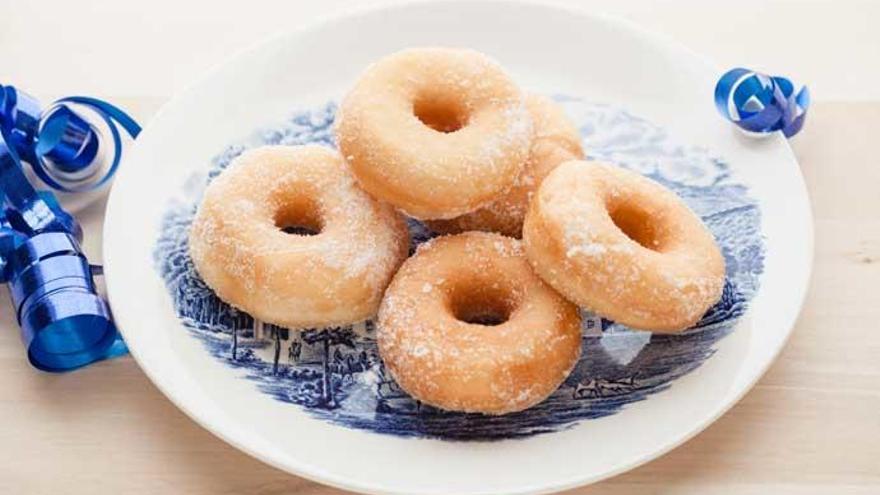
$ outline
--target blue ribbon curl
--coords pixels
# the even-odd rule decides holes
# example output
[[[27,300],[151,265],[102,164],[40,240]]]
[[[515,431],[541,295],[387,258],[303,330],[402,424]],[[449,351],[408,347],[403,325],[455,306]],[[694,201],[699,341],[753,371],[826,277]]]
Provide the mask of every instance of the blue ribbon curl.
[[[79,96],[66,97],[56,101],[43,111],[36,99],[12,86],[0,86],[0,129],[10,148],[14,149],[22,161],[30,164],[35,174],[47,185],[53,189],[65,192],[83,192],[99,188],[112,178],[120,164],[123,147],[121,129],[134,138],[140,133],[141,127],[121,109],[105,101],[89,97]],[[101,165],[98,155],[100,134],[91,124],[72,108],[71,104],[85,107],[96,113],[105,123],[109,129],[113,150],[110,165],[101,177],[94,177]]]
[[[796,91],[794,85],[789,79],[779,76],[770,76],[743,68],[735,68],[722,75],[716,85],[714,94],[716,107],[723,116],[747,132],[757,134],[764,134],[780,130],[787,138],[797,134],[803,126],[810,103],[810,93],[805,85]]]

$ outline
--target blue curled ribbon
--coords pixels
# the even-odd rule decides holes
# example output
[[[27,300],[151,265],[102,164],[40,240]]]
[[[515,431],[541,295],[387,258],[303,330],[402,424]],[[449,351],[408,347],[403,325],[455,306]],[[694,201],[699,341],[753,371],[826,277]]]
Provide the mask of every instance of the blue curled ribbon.
[[[24,174],[23,162],[29,163],[38,177],[53,189],[70,192],[86,191],[99,187],[113,176],[121,159],[122,141],[117,124],[133,137],[140,133],[140,126],[120,109],[103,101],[86,97],[71,97],[58,100],[47,112],[42,112],[36,100],[10,86],[0,86],[0,235],[0,283],[7,283],[30,362],[39,369],[56,372],[72,370],[97,361],[123,355],[127,349],[116,328],[108,304],[97,293],[94,276],[100,274],[101,268],[90,265],[81,248],[82,230],[76,219],[64,210],[50,191],[37,191]],[[108,124],[114,148],[112,162],[102,177],[95,177],[99,167],[100,134],[67,104],[72,103],[91,108]]]
[[[112,178],[119,165],[123,148],[120,127],[134,139],[140,132],[140,126],[121,109],[105,101],[89,97],[75,96],[59,99],[43,111],[36,99],[12,86],[0,86],[0,128],[9,146],[15,149],[22,161],[30,164],[35,174],[47,185],[53,189],[65,192],[83,192],[99,188]],[[101,162],[98,158],[100,135],[94,127],[71,108],[71,104],[83,106],[95,112],[106,124],[110,132],[113,148],[113,155],[110,165],[102,176],[96,177]]]
[[[751,133],[762,134],[780,130],[788,138],[798,133],[802,128],[810,103],[810,93],[806,86],[802,86],[797,92],[789,79],[779,76],[770,76],[742,68],[735,68],[722,75],[715,87],[715,103],[720,113],[739,127]]]

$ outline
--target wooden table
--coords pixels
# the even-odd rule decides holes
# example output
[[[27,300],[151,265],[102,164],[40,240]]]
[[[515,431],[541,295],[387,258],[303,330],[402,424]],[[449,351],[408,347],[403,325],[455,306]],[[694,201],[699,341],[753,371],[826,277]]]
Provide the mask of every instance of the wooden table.
[[[880,103],[821,103],[814,105],[804,132],[792,141],[810,190],[816,224],[816,256],[811,288],[794,334],[775,365],[737,406],[697,437],[667,455],[630,472],[598,484],[568,492],[572,494],[691,494],[722,493],[747,494],[880,494],[880,250],[880,166],[870,147],[880,141]],[[51,375],[35,371],[27,364],[9,308],[3,305],[0,324],[0,494],[84,494],[107,493],[142,494],[330,494],[343,493],[278,471],[234,449],[190,421],[154,388],[130,357],[108,361],[71,374]],[[88,252],[99,257],[101,204],[84,213]],[[156,108],[153,101],[121,101],[144,119]]]

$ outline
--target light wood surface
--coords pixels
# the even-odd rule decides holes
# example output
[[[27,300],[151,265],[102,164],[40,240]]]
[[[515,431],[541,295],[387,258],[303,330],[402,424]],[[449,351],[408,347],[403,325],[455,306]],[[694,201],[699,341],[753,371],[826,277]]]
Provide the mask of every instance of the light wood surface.
[[[700,435],[664,457],[615,478],[567,493],[583,495],[603,494],[880,494],[880,241],[880,165],[873,153],[880,126],[880,103],[821,103],[814,105],[805,130],[792,141],[810,190],[816,224],[816,256],[811,288],[794,334],[774,366],[739,404]],[[285,474],[235,450],[191,421],[154,388],[130,357],[105,362],[71,374],[53,375],[37,372],[27,364],[9,306],[0,305],[0,494],[300,494],[334,494],[343,492]],[[99,256],[101,204],[83,213],[89,254]],[[144,120],[157,107],[154,100],[121,101]]]

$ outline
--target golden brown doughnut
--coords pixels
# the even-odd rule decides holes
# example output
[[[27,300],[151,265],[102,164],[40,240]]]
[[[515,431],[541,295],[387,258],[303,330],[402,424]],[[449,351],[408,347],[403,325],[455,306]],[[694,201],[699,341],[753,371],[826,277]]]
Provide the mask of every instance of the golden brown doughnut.
[[[524,166],[532,136],[532,124],[519,89],[493,60],[474,50],[445,48],[418,48],[405,50],[388,56],[371,65],[360,77],[341,105],[337,116],[336,133],[339,147],[362,187],[374,196],[401,209],[411,216],[421,219],[451,218],[475,210],[511,187]]]
[[[634,328],[671,332],[682,330],[694,324],[721,296],[725,274],[724,260],[712,235],[699,219],[676,194],[642,175],[619,167],[594,162],[572,161],[559,166],[546,177],[532,201],[523,228],[523,238],[527,255],[539,276],[570,300],[603,316]]]
[[[455,233],[472,230],[495,232],[517,238],[521,237],[522,225],[530,198],[546,175],[562,162],[583,158],[584,154],[578,130],[559,105],[548,98],[538,95],[527,95],[526,105],[534,124],[534,134],[525,168],[510,190],[488,205],[475,211],[453,219],[428,221],[429,228],[439,233]]]
[[[198,273],[221,299],[261,320],[291,328],[348,324],[374,316],[383,292],[408,251],[408,234],[404,221],[391,207],[375,200],[359,188],[337,152],[318,146],[304,146],[267,146],[245,152],[208,186],[197,212],[190,235],[190,253]],[[312,236],[287,233],[281,230],[295,225],[318,233]]]
[[[447,410],[501,414],[523,410],[545,399],[564,381],[579,357],[581,345],[580,316],[577,307],[565,300],[536,276],[528,264],[519,241],[491,233],[470,232],[462,234],[436,238],[420,246],[415,255],[404,263],[386,292],[378,316],[378,346],[385,365],[400,386],[414,397],[428,404]]]

